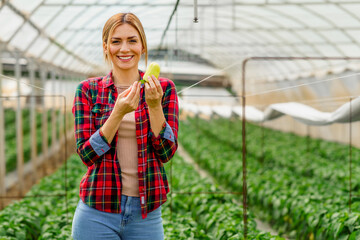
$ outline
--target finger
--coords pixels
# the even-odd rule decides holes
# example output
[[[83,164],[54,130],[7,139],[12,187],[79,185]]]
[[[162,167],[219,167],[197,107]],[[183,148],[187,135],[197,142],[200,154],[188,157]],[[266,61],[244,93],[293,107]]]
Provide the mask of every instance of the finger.
[[[132,88],[132,84],[131,86],[121,93],[118,95],[121,97],[126,97],[130,92]]]
[[[134,82],[132,86],[130,87],[132,87],[130,93],[129,91],[128,97],[132,99],[135,95],[137,90],[138,84],[139,86],[138,81],[137,81],[135,82]]]
[[[140,93],[141,86],[141,82],[137,82],[135,89],[135,92],[131,99],[132,99],[133,103],[134,101],[138,101],[138,100],[140,96],[139,92]]]
[[[156,77],[153,75],[152,74],[150,78],[149,76],[149,81],[150,87],[156,89],[156,83],[155,85]]]
[[[145,88],[146,92],[149,92],[150,86],[149,79],[148,77],[148,81],[145,82]]]
[[[163,92],[162,87],[159,80],[157,79],[158,80],[154,81],[158,92],[161,93]]]

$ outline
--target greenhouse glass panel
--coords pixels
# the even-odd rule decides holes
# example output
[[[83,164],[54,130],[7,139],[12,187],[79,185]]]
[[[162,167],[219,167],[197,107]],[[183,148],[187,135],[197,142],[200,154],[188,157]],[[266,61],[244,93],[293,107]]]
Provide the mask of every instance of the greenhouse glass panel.
[[[41,6],[30,16],[30,20],[34,22],[38,27],[42,28],[47,25],[50,20],[55,16],[53,15],[58,15],[62,9],[61,7],[49,6]]]
[[[55,54],[59,53],[60,52],[60,48],[56,45],[55,44],[51,44],[43,53],[40,57],[46,61],[47,61],[51,62],[52,60],[55,56]]]
[[[29,23],[25,23],[19,30],[19,31],[10,42],[9,44],[12,46],[16,47],[22,51],[23,51],[28,48],[29,44],[33,41],[38,34],[37,30],[32,27]]]
[[[56,57],[55,55],[55,59],[53,61],[54,64],[57,65],[61,65],[61,64],[69,55],[64,51],[60,51],[60,52]]]
[[[61,11],[51,22],[45,29],[45,31],[49,34],[54,37],[64,29],[69,23],[73,21],[74,17],[76,17],[82,11],[86,8],[84,7],[67,7]]]
[[[360,43],[360,30],[347,30],[346,32],[356,41],[359,43]]]
[[[90,4],[88,5],[93,4],[99,1],[97,0],[73,0],[72,4]]]
[[[300,37],[302,36],[296,35],[296,32],[287,31],[283,30],[274,30],[274,33],[282,38],[285,43],[287,42],[290,43],[302,43],[303,41]]]
[[[330,24],[337,27],[341,28],[356,27],[359,25],[359,21],[353,17],[352,17],[347,13],[340,8],[335,5],[328,4],[324,5],[320,5],[312,5],[306,6],[307,9],[321,16]]]
[[[298,53],[294,55],[307,56],[319,56],[320,54],[318,50],[316,48],[317,45],[300,44],[296,44],[294,47]]]
[[[62,65],[60,66],[65,68],[70,65],[70,63],[74,61],[74,56],[70,55],[69,56],[66,60],[65,58],[64,62],[61,64]]]
[[[319,31],[319,33],[325,37],[328,41],[335,44],[340,43],[350,43],[351,41],[351,39],[345,35],[343,31],[337,30],[325,30],[323,31]]]
[[[353,44],[349,43],[351,44],[341,44],[337,45],[345,55],[345,56],[352,57],[359,57],[360,55],[360,49],[358,45]]]
[[[341,52],[332,45],[328,44],[320,44],[316,45],[316,48],[320,51],[323,56],[329,56],[327,57],[334,56],[343,56]]]
[[[86,27],[88,22],[93,20],[97,15],[102,13],[103,10],[104,12],[105,7],[100,7],[94,6],[96,7],[91,7],[86,10],[86,13],[83,14],[82,17],[77,18],[74,22],[69,23],[69,24],[67,27],[67,29],[80,29]]]
[[[68,4],[73,0],[46,0],[45,4]]]
[[[62,44],[64,44],[71,40],[71,39],[73,36],[75,31],[64,31],[57,37],[57,41]]]
[[[27,52],[36,57],[37,57],[49,46],[50,42],[48,38],[45,38],[40,35],[36,40],[30,47]]]
[[[0,29],[0,39],[5,42],[9,40],[14,33],[20,28],[24,21],[24,20],[8,7],[4,5],[0,11],[0,24],[1,28]]]
[[[14,6],[27,14],[31,13],[33,10],[41,4],[42,0],[30,0],[32,1],[26,0],[11,0],[11,4],[15,5]]]
[[[318,33],[320,32],[311,29],[308,29],[304,30],[296,30],[296,33],[303,37],[305,40],[306,38],[306,42],[308,42],[312,44],[319,43],[324,43],[326,42],[323,36]]]
[[[326,21],[320,17],[315,15],[307,10],[305,7],[286,5],[281,6],[277,6],[273,5],[275,6],[269,6],[269,8],[280,12],[284,15],[291,17],[293,19],[297,19],[298,23],[302,23],[308,27],[315,28],[331,27],[331,25]]]
[[[119,4],[119,0],[101,0],[101,3],[106,4],[115,4],[113,5],[118,4]]]
[[[355,24],[359,24],[359,19],[360,5],[358,0],[353,1],[358,3],[356,4],[341,4],[342,9],[343,8],[355,17],[357,18],[357,21],[355,21]],[[347,2],[349,2],[348,0]]]

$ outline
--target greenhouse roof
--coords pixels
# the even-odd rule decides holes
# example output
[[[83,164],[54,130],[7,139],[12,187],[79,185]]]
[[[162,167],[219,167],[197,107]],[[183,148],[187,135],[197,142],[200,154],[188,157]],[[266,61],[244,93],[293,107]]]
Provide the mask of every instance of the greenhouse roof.
[[[138,0],[127,1],[115,0],[2,0],[0,7],[0,41],[5,49],[10,52],[20,51],[23,56],[52,64],[61,68],[86,74],[92,74],[105,70],[106,66],[103,59],[101,36],[103,25],[108,18],[117,12],[133,12],[139,17],[144,26],[147,37],[149,49],[168,49],[172,55],[178,49],[203,58],[219,69],[225,69],[229,75],[238,74],[243,59],[253,56],[261,56],[326,57],[330,56],[343,57],[360,57],[360,2],[355,0],[212,0],[195,1],[191,0],[154,0],[150,1]],[[249,64],[249,76],[258,81],[276,81],[311,76],[323,72],[341,72],[347,69],[359,69],[358,61],[332,60],[292,60],[290,61],[262,61]],[[193,18],[198,18],[197,23]]]

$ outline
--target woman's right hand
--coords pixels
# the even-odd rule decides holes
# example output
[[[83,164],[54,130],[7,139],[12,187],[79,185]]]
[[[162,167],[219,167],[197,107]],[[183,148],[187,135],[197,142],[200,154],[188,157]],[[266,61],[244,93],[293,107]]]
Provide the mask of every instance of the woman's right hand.
[[[139,102],[140,94],[139,96],[141,83],[138,81],[136,81],[127,89],[118,95],[117,100],[116,99],[114,110],[118,112],[121,116],[123,116],[128,113],[136,110],[138,106]]]

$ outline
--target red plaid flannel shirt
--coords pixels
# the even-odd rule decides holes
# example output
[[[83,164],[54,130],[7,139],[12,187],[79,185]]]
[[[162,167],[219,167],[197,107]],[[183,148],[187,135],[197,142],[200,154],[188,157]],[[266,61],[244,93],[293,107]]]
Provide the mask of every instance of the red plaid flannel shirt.
[[[101,211],[116,213],[121,213],[121,171],[117,157],[116,147],[118,138],[117,134],[109,145],[99,129],[109,117],[117,98],[117,92],[112,79],[111,71],[107,76],[87,79],[79,84],[76,91],[73,108],[73,112],[75,119],[75,134],[77,151],[83,162],[88,168],[87,172],[83,177],[80,184],[80,198],[89,206]],[[145,101],[145,92],[143,86],[140,91],[140,102],[138,107],[135,111],[137,144],[138,148],[138,164],[139,190],[142,213],[142,218],[146,218],[147,214],[162,205],[167,199],[166,195],[169,191],[168,182],[163,164],[170,160],[176,152],[178,131],[178,100],[174,83],[170,80],[165,78],[159,78],[164,94],[162,100],[163,111],[166,120],[160,133],[156,138],[150,127],[148,107]],[[142,77],[144,72],[140,72]]]

